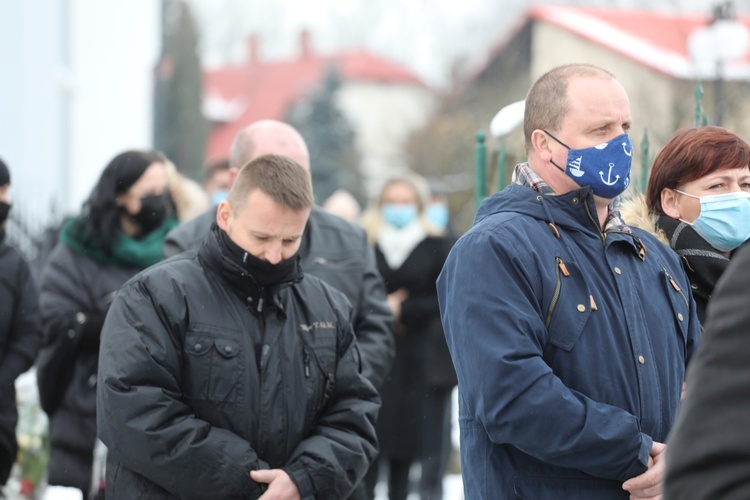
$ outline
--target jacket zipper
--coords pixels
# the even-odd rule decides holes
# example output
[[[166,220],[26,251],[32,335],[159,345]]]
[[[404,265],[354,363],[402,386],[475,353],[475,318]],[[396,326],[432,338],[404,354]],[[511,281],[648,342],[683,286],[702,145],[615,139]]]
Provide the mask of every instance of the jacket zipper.
[[[555,260],[556,264],[555,268],[556,272],[556,281],[555,290],[546,316],[545,325],[547,329],[549,328],[553,314],[560,296],[561,288],[561,274],[569,275],[561,258],[556,256]]]
[[[587,201],[581,200],[583,202],[587,215],[592,222],[596,228],[599,234],[602,241],[603,247],[606,242],[606,233],[601,230],[601,226],[598,222],[598,220],[593,217],[590,211]]]
[[[667,268],[662,267],[663,271],[665,274],[671,285],[680,295],[688,308],[689,308],[689,302],[687,298],[684,294],[682,290],[673,278],[666,269]]]
[[[303,350],[304,354],[304,369],[306,378],[309,378],[310,376],[309,363],[310,365],[310,355],[309,351],[307,347],[306,346]]]

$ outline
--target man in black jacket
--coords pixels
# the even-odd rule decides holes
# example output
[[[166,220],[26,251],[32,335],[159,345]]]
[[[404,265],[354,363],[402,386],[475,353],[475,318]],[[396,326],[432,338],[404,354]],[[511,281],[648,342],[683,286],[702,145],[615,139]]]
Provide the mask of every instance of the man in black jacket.
[[[339,290],[348,298],[354,309],[353,325],[362,359],[362,372],[376,387],[380,386],[389,372],[395,353],[395,344],[391,330],[393,318],[387,303],[385,288],[377,267],[373,250],[361,228],[315,206],[312,210],[299,250],[302,267],[306,273],[317,277]],[[230,168],[233,177],[246,162],[264,154],[279,154],[289,157],[309,170],[310,161],[307,147],[303,138],[295,129],[284,123],[271,120],[264,120],[249,125],[237,134],[230,150]],[[164,244],[164,256],[169,257],[196,246],[203,240],[216,216],[216,206],[205,213],[173,230],[168,234]]]
[[[4,243],[6,221],[11,206],[9,194],[10,182],[10,173],[5,163],[0,160],[0,488],[4,485],[8,478],[18,450],[15,432],[18,417],[16,404],[15,381],[17,377],[31,367],[36,356],[41,340],[41,325],[39,317],[37,291],[29,267],[18,251]]]
[[[668,441],[664,498],[677,500],[686,499],[750,499],[750,361],[750,343],[748,336],[750,291],[747,286],[750,279],[750,245],[746,243],[736,254],[718,283],[708,307],[707,320],[700,347],[687,372],[687,390]]]
[[[301,273],[298,250],[313,202],[309,173],[289,158],[265,154],[242,168],[226,200],[219,204],[216,221],[200,247],[147,269],[126,283],[113,301],[103,329],[100,353],[97,414],[100,438],[109,448],[106,491],[110,498],[162,498],[221,499],[258,498],[267,487],[267,497],[282,499],[345,498],[365,472],[376,451],[374,423],[380,399],[371,383],[359,371],[359,356],[350,320],[352,307],[342,294],[315,277]]]

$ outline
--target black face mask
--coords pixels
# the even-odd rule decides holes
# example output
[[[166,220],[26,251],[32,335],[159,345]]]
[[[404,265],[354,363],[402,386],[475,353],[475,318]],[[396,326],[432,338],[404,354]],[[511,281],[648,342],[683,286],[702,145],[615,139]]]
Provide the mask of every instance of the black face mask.
[[[296,253],[288,259],[280,261],[278,264],[272,264],[254,256],[243,249],[233,241],[225,231],[219,230],[220,237],[222,245],[231,259],[246,270],[255,280],[259,286],[267,286],[280,283],[289,280],[295,272],[298,255]]]
[[[0,202],[0,225],[1,225],[7,220],[11,206],[10,204],[4,202]]]
[[[129,214],[131,218],[142,229],[142,236],[149,233],[163,224],[171,210],[170,198],[167,192],[162,194],[147,196],[141,198],[141,210],[135,215]]]

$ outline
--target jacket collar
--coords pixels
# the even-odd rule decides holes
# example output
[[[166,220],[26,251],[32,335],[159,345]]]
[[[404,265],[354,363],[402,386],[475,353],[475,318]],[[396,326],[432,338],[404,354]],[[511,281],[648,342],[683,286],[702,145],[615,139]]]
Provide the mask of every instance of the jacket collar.
[[[200,258],[234,290],[246,301],[249,308],[261,312],[267,307],[272,304],[283,310],[279,297],[289,286],[302,280],[303,274],[298,256],[295,266],[295,270],[289,279],[267,287],[262,287],[258,285],[252,275],[248,274],[246,270],[227,255],[220,242],[220,229],[214,221],[211,227],[211,231],[204,240],[199,252]]]

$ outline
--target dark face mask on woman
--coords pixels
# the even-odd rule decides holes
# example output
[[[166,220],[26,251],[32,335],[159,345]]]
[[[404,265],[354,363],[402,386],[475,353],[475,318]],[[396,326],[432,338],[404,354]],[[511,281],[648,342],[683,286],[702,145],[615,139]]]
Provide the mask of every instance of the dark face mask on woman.
[[[169,194],[165,192],[161,194],[146,196],[141,198],[141,210],[136,214],[128,214],[135,223],[139,226],[142,231],[142,235],[147,234],[159,227],[163,224],[172,209],[172,204]]]
[[[0,202],[0,227],[4,224],[8,217],[10,209],[11,209],[11,205],[5,202]]]

